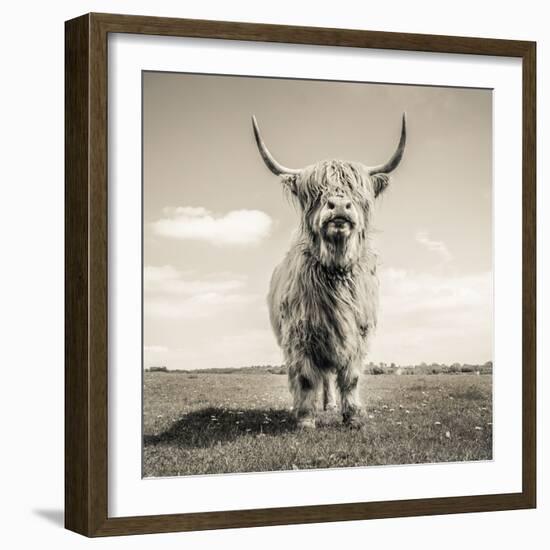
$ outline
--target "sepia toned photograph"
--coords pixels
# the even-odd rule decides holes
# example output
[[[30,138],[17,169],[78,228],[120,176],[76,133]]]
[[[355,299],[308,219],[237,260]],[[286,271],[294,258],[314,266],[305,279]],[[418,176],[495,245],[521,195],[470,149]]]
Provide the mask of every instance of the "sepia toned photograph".
[[[493,98],[491,89],[441,87],[143,71],[142,75],[143,419],[143,476],[147,478],[179,476],[485,461],[493,459]]]

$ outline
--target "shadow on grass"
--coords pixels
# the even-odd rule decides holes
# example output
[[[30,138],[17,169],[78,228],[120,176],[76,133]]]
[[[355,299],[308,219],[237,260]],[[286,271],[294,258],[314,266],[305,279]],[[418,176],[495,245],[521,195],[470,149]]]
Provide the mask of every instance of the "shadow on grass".
[[[296,427],[295,420],[289,411],[267,409],[249,410],[226,409],[211,407],[189,413],[183,416],[175,422],[165,431],[156,435],[144,435],[143,442],[145,447],[168,443],[183,448],[205,448],[220,443],[230,442],[244,436],[271,435],[277,435],[294,431]]]

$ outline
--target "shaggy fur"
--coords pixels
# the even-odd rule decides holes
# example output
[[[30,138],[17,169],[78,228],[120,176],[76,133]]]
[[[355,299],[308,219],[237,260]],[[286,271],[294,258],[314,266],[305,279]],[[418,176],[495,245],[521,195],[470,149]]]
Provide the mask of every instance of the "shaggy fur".
[[[376,274],[376,255],[373,250],[369,230],[375,198],[387,185],[389,177],[372,177],[361,163],[331,160],[303,169],[300,173],[282,177],[285,188],[298,204],[302,213],[300,225],[289,251],[273,272],[268,299],[271,323],[289,369],[289,384],[294,400],[294,410],[301,427],[314,427],[317,396],[320,389],[324,389],[324,407],[332,407],[330,378],[335,374],[344,422],[358,424],[361,414],[358,386],[360,374],[377,321],[378,281]],[[342,227],[341,217],[348,222]]]
[[[376,274],[376,258],[370,239],[371,216],[376,199],[389,185],[389,174],[400,164],[406,142],[406,118],[403,114],[399,144],[391,158],[384,164],[369,168],[360,163],[334,160],[324,161],[303,169],[287,168],[274,159],[262,139],[256,118],[252,117],[254,136],[260,153],[267,167],[275,174],[281,176],[285,190],[297,203],[301,212],[301,221],[292,246],[283,261],[273,272],[268,299],[271,322],[289,370],[289,385],[294,398],[294,410],[300,427],[315,427],[315,414],[318,392],[322,390],[324,408],[334,407],[334,395],[331,382],[334,376],[339,390],[344,423],[359,427],[362,413],[358,387],[360,374],[377,321],[378,285]]]

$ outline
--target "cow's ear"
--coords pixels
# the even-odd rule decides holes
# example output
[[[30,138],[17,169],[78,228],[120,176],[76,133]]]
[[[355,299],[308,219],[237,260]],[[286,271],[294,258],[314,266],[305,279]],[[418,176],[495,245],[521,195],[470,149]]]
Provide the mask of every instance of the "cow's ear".
[[[390,175],[383,173],[378,173],[370,175],[373,187],[375,197],[377,197],[386,189],[389,184],[390,180]]]
[[[285,174],[281,176],[284,188],[290,192],[294,195],[297,195],[297,175],[295,174]]]

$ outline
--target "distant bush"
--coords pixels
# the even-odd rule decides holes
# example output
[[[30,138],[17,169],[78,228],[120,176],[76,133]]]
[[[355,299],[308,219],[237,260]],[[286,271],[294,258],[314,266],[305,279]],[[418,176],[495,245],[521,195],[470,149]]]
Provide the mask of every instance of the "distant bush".
[[[365,368],[363,372],[370,375],[393,375],[410,374],[414,374],[411,372],[406,372],[413,369],[402,368],[400,367],[386,367],[378,365],[374,365]]]
[[[428,375],[451,374],[473,374],[488,375],[492,374],[493,367],[491,361],[481,365],[475,365],[455,363],[451,365],[441,364],[422,364],[414,366],[388,366],[384,363],[380,364],[369,363],[363,370],[364,374],[371,375]],[[227,375],[236,374],[264,374],[285,375],[289,372],[285,365],[269,365],[255,365],[244,367],[218,367],[188,370],[184,369],[174,369],[168,370],[166,366],[155,366],[145,369],[145,372],[158,372],[174,374],[191,374],[195,375],[204,374],[223,374]]]
[[[452,365],[438,364],[427,365],[425,364],[414,366],[402,366],[390,367],[371,364],[364,369],[364,373],[370,375],[378,375],[382,374],[389,375],[429,375],[452,374],[475,374],[479,373],[480,375],[492,373],[492,365],[461,365],[456,363]]]
[[[287,374],[287,370],[285,366],[281,366],[279,367],[271,367],[267,369],[267,372],[278,375],[283,375]]]

